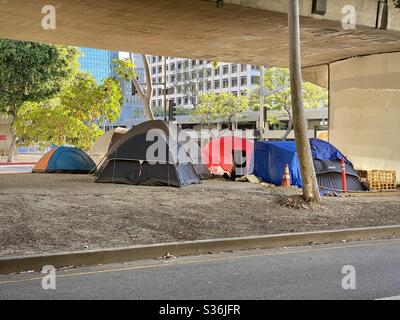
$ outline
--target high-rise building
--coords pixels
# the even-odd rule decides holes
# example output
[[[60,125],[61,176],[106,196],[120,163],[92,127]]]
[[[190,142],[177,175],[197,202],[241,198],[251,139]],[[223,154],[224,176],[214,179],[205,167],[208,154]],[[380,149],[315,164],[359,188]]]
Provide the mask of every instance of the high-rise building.
[[[123,95],[123,105],[120,118],[116,123],[112,124],[113,127],[118,126],[130,128],[136,123],[135,119],[140,118],[144,118],[143,103],[140,98],[140,97],[136,91],[132,82],[121,79],[119,79],[120,85]],[[135,70],[135,74],[138,80],[142,87],[146,86],[144,66],[141,55],[137,54],[133,54],[134,63],[136,67]]]
[[[87,72],[93,75],[99,84],[106,78],[110,77],[114,75],[113,66],[113,60],[119,57],[119,52],[98,49],[88,48],[80,48],[81,54],[78,60],[80,69],[82,71]]]
[[[238,96],[241,95],[247,95],[260,84],[260,67],[251,65],[220,63],[215,69],[212,65],[211,61],[174,58],[165,58],[158,56],[150,56],[149,61],[153,84],[153,91],[152,104],[153,108],[164,106],[164,68],[166,68],[167,80],[166,78],[168,92],[166,100],[175,102],[176,106],[190,108],[194,106],[198,103],[198,96],[202,93],[213,92],[217,93],[228,92]]]
[[[116,76],[113,67],[113,60],[119,58],[120,53],[116,51],[112,51],[89,48],[80,48],[81,52],[81,56],[79,58],[79,62],[80,70],[92,74],[100,85],[105,78]],[[143,105],[138,95],[131,89],[133,88],[132,83],[122,79],[118,79],[123,96],[123,105],[122,105],[120,118],[113,124],[107,123],[103,124],[106,129],[120,126],[122,127],[131,128],[133,125],[133,118],[143,117]],[[140,55],[134,54],[134,58],[136,66],[136,73],[141,83],[144,83],[144,70],[142,61]]]

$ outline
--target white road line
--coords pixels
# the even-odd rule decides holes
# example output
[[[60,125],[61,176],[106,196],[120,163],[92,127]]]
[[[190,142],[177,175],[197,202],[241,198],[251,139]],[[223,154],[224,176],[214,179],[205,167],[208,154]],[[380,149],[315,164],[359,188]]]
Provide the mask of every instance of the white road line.
[[[392,296],[394,297],[390,297],[378,299],[375,300],[400,300],[400,296]]]

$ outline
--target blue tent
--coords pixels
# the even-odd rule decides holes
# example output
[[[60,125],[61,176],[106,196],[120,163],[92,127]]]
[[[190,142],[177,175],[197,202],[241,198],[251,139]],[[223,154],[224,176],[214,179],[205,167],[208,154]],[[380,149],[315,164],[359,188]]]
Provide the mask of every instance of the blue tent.
[[[285,165],[288,164],[291,178],[291,184],[302,188],[302,184],[299,161],[296,150],[296,145],[294,141],[260,141],[255,144],[254,159],[254,169],[253,173],[264,181],[277,185],[281,185],[282,177],[284,173]],[[310,139],[311,150],[316,170],[318,183],[326,189],[336,190],[341,189],[340,163],[343,158],[346,164],[347,179],[349,190],[364,190],[358,176],[351,163],[341,152],[328,142],[317,139]]]
[[[62,146],[52,150],[42,157],[42,159],[38,162],[32,172],[39,172],[54,173],[58,172],[69,173],[88,173],[93,170],[97,166],[94,162],[85,152],[78,148],[66,146]]]

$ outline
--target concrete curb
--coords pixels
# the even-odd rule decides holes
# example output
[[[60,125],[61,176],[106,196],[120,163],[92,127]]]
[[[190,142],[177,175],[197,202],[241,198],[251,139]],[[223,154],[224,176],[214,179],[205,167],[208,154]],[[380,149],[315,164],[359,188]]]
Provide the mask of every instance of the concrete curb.
[[[212,253],[253,249],[267,249],[307,245],[311,243],[332,243],[344,240],[348,241],[389,238],[395,235],[400,235],[400,225],[392,226],[375,227],[326,231],[261,236],[238,238],[231,238],[173,243],[138,246],[110,249],[105,249],[44,255],[0,258],[0,274],[7,274],[28,271],[40,271],[44,265],[51,265],[57,268],[73,266],[90,266],[94,265],[127,262],[139,260],[154,259],[164,256],[168,253],[175,256],[185,256]]]

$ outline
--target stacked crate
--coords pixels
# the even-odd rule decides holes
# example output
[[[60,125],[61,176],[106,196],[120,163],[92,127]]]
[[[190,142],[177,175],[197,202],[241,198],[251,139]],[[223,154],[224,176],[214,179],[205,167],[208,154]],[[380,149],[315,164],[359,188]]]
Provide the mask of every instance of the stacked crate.
[[[382,170],[374,170],[370,171],[357,171],[362,181],[366,182],[369,186],[371,191],[392,191],[397,189],[397,182],[396,171]]]

